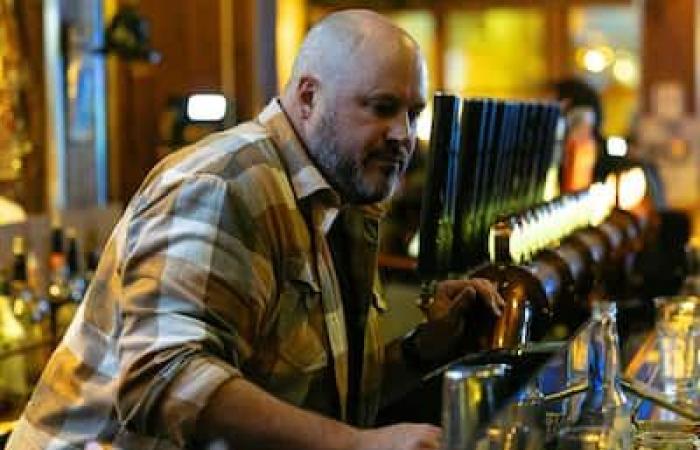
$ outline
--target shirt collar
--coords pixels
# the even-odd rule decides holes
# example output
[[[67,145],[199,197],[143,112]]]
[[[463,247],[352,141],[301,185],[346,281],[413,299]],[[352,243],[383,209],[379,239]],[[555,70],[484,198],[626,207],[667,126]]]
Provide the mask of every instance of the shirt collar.
[[[272,99],[259,115],[257,119],[268,132],[279,151],[279,155],[285,165],[290,177],[295,196],[299,201],[323,191],[331,203],[340,206],[340,197],[332,188],[312,162],[303,143],[299,139],[285,112],[280,105],[279,99]]]

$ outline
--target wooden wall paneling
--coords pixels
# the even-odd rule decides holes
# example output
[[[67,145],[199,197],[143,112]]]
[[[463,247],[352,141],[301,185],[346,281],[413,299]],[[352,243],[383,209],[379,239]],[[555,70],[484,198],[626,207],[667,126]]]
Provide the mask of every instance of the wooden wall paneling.
[[[276,34],[277,30],[276,9],[276,1],[262,0],[257,0],[255,11],[255,43],[253,47],[255,50],[255,62],[257,67],[256,74],[257,95],[255,101],[255,115],[273,98],[278,95],[277,61],[276,56]]]
[[[25,157],[22,175],[17,191],[19,203],[30,213],[37,213],[46,210],[46,187],[45,134],[46,121],[43,55],[43,29],[42,2],[34,1],[16,1],[15,6],[18,16],[20,39],[23,44],[25,53],[24,58],[28,68],[28,87],[25,99],[28,116],[28,127],[29,137],[33,146],[32,152]]]
[[[119,127],[119,142],[112,156],[119,159],[119,190],[117,200],[126,202],[140,185],[145,175],[157,161],[156,149],[161,139],[158,127],[159,121],[167,106],[170,97],[183,96],[195,90],[221,90],[220,56],[221,52],[219,17],[220,9],[219,0],[169,0],[166,8],[162,0],[141,0],[138,4],[138,11],[149,21],[152,47],[161,53],[162,60],[159,64],[151,65],[145,62],[121,61],[117,72],[119,91],[119,120],[115,121]]]
[[[255,18],[255,7],[254,0],[234,0],[234,29],[227,32],[234,32],[235,48],[235,87],[237,115],[239,121],[249,120],[255,116],[255,101],[256,97],[255,88],[255,81],[257,74],[255,60],[255,32],[254,28]]]
[[[129,100],[125,94],[126,88],[125,65],[115,56],[110,54],[107,58],[107,82],[108,132],[108,164],[109,202],[123,203],[122,193],[123,189],[122,172],[122,150],[126,140],[124,134],[126,128],[124,111]]]
[[[231,102],[235,100],[236,77],[235,68],[237,63],[235,51],[234,20],[234,0],[220,0],[220,15],[219,19],[220,35],[220,65],[221,87],[222,91]]]
[[[129,64],[124,71],[126,78],[124,93],[125,97],[123,131],[124,140],[120,146],[121,172],[121,200],[125,205],[140,185],[144,177],[157,161],[155,151],[158,140],[157,129],[157,115],[156,97],[157,81],[154,76],[152,67],[143,62]]]
[[[233,0],[234,6],[233,30],[223,30],[234,34],[235,62],[235,98],[238,121],[250,120],[255,117],[269,99],[277,93],[277,79],[275,45],[276,25],[274,1],[266,0]]]
[[[195,2],[188,0],[179,0],[184,2],[186,12],[185,19],[185,41],[180,41],[180,46],[187,45],[186,52],[188,62],[186,78],[182,86],[185,91],[192,90],[221,90],[220,52],[221,38],[220,22],[218,18],[220,7],[220,0],[199,0]]]
[[[684,89],[685,111],[692,113],[697,111],[697,107],[695,79],[695,0],[645,0],[643,14],[642,77],[642,91],[643,107],[646,112],[650,111],[655,88],[660,83],[678,83]]]
[[[548,48],[545,49],[547,55],[548,73],[551,82],[555,82],[570,75],[573,70],[570,57],[571,53],[571,45],[569,37],[569,28],[568,17],[569,7],[560,3],[554,3],[549,5],[545,8],[547,32],[547,42]]]

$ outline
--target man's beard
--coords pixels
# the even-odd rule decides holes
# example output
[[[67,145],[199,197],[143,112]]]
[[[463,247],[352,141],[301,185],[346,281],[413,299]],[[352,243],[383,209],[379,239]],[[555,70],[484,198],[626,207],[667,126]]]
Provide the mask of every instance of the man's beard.
[[[339,148],[337,127],[335,113],[331,112],[324,115],[316,131],[308,139],[309,152],[327,181],[338,191],[344,201],[354,204],[368,204],[377,202],[385,199],[392,195],[398,183],[400,173],[388,174],[383,182],[373,183],[364,176],[364,169],[359,161],[341,152]]]

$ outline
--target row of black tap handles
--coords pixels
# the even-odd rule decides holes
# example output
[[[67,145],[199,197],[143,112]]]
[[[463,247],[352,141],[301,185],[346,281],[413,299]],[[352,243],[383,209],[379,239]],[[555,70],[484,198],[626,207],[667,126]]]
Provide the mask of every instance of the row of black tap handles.
[[[418,271],[422,279],[439,279],[450,273],[463,273],[488,259],[488,229],[501,216],[516,213],[542,202],[548,170],[555,163],[557,127],[560,115],[559,105],[553,102],[504,100],[487,98],[461,98],[455,95],[435,94],[434,109],[421,214]]]

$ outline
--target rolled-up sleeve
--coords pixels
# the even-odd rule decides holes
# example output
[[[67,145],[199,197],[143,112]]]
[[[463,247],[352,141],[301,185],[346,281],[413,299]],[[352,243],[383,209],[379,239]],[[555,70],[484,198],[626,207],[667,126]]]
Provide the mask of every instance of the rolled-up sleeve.
[[[164,435],[182,447],[191,440],[196,420],[216,389],[232,377],[241,376],[239,367],[250,356],[252,344],[259,329],[265,298],[269,298],[273,282],[270,264],[255,228],[255,220],[245,203],[235,198],[230,184],[213,175],[201,174],[153,188],[136,201],[126,237],[121,268],[123,293],[120,304],[123,315],[122,333],[119,338],[120,368],[117,409],[121,425],[138,432],[150,435]]]

